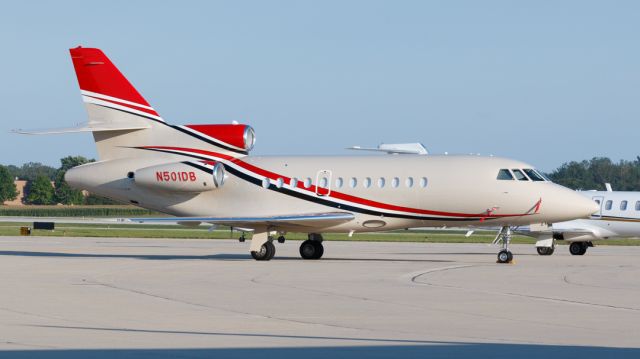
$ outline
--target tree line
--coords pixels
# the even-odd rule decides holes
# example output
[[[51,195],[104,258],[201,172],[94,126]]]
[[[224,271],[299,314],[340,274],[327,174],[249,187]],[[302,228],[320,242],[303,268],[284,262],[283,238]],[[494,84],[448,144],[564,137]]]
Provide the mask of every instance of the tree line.
[[[640,191],[640,155],[633,160],[622,160],[615,162],[608,158],[604,157],[595,157],[590,160],[576,161],[565,163],[547,175],[555,182],[572,189],[581,190],[605,190],[605,183],[611,183],[613,190],[618,191]]]
[[[14,182],[15,179],[27,181],[27,188],[24,189],[27,196],[23,199],[26,204],[44,205],[61,204],[69,205],[116,204],[116,202],[104,197],[91,194],[85,197],[81,191],[71,188],[64,179],[66,171],[76,166],[95,161],[94,159],[88,159],[82,156],[68,156],[61,159],[61,166],[56,168],[36,162],[32,162],[26,163],[19,167],[12,165],[4,166],[0,164],[0,203],[17,199],[18,192]]]
[[[0,203],[9,200],[14,200],[18,194],[13,179],[27,180],[29,184],[25,200],[26,204],[55,204],[59,203],[68,205],[91,204],[116,204],[112,200],[99,196],[91,194],[85,197],[82,192],[71,188],[64,180],[64,175],[69,168],[95,161],[81,156],[68,156],[61,159],[61,167],[55,168],[35,162],[26,163],[19,167],[14,165],[4,166],[0,165]],[[567,162],[546,175],[555,182],[570,188],[586,190],[594,189],[601,190],[605,189],[604,183],[611,183],[614,190],[623,191],[640,191],[640,155],[634,161],[622,160],[615,162],[605,157],[598,157],[588,160]],[[54,181],[54,187],[50,183]]]

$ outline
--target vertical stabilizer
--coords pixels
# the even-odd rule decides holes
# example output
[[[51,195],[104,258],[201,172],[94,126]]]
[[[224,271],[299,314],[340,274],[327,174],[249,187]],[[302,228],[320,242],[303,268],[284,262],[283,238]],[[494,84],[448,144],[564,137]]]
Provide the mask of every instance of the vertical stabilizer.
[[[84,103],[87,109],[89,118],[88,127],[96,129],[93,133],[100,160],[127,157],[130,153],[130,146],[150,145],[152,130],[162,130],[157,126],[165,121],[159,115],[107,57],[100,49],[77,47],[70,50],[71,56]],[[109,127],[111,131],[99,131]]]

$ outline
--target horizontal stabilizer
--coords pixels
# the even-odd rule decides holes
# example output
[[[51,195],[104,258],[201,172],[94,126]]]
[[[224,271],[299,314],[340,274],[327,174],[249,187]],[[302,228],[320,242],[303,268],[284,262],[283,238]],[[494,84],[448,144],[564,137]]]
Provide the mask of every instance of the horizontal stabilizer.
[[[11,130],[15,133],[27,135],[41,135],[62,134],[73,133],[94,132],[117,131],[135,131],[150,128],[150,125],[144,124],[137,124],[129,126],[116,124],[104,123],[92,125],[93,124],[85,123],[76,126],[63,128],[39,129],[30,130],[18,129]]]

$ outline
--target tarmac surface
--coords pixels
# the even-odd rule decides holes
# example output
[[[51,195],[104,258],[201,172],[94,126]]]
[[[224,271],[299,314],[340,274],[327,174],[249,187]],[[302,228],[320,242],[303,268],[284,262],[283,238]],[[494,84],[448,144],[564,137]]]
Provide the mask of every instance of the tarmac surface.
[[[271,262],[256,262],[248,255],[248,243],[226,240],[210,240],[0,237],[0,358],[170,357],[193,358],[207,357],[352,358],[461,358],[465,357],[520,358],[558,357],[569,358],[640,358],[640,247],[591,247],[585,256],[571,256],[566,246],[560,246],[553,256],[539,257],[531,245],[514,245],[515,264],[495,264],[497,248],[481,244],[450,244],[325,242],[325,258],[317,261],[299,259],[297,240],[277,245],[277,255]]]

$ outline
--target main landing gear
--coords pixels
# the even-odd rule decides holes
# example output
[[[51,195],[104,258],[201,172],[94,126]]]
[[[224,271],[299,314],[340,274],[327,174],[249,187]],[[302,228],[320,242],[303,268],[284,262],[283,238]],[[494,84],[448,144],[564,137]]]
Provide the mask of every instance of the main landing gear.
[[[502,249],[498,252],[497,259],[497,263],[511,263],[513,259],[513,255],[508,248],[509,243],[511,239],[512,232],[509,226],[503,226],[499,232],[494,240],[494,243],[501,241]]]
[[[555,246],[551,247],[536,247],[538,254],[544,256],[548,256],[553,254],[555,249]]]
[[[572,255],[584,255],[587,251],[588,247],[593,247],[593,243],[591,242],[572,242],[569,246],[569,250]]]
[[[257,251],[251,251],[251,255],[255,260],[262,261],[267,261],[273,258],[275,254],[276,251],[275,246],[271,240],[268,240],[266,243],[262,244],[259,250]]]
[[[276,253],[276,249],[274,243],[274,237],[268,236],[267,232],[254,233],[254,234],[251,240],[251,247],[250,251],[251,255],[255,260],[262,261],[267,261],[272,259]],[[321,234],[315,233],[308,234],[308,239],[302,242],[299,250],[300,254],[303,259],[319,259],[323,256],[324,248],[322,243],[323,239]],[[284,243],[286,239],[282,234],[276,239],[280,243]],[[240,242],[245,242],[244,234],[240,238]]]
[[[299,249],[300,254],[303,259],[320,259],[324,252],[324,248],[322,244],[323,239],[321,235],[316,233],[312,233],[308,235],[308,239],[302,242]]]

